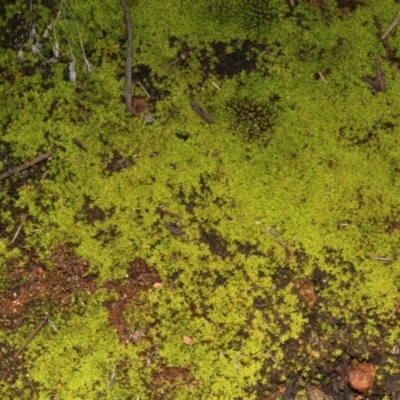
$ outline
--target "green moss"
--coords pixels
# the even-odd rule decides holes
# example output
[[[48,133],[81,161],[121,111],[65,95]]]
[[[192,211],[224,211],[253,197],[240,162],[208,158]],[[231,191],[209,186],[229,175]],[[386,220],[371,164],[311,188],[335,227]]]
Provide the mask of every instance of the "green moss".
[[[374,348],[392,346],[399,333],[393,311],[397,303],[400,278],[398,259],[399,142],[395,128],[400,100],[396,66],[387,62],[370,15],[377,13],[386,27],[398,12],[395,1],[364,2],[353,13],[337,9],[335,1],[324,2],[322,10],[303,0],[291,12],[285,2],[217,2],[201,1],[191,8],[187,2],[153,1],[132,3],[135,29],[135,71],[139,63],[149,67],[152,90],[164,93],[150,109],[156,120],[148,126],[139,118],[128,118],[122,101],[125,33],[118,3],[71,2],[67,2],[79,26],[82,41],[93,68],[87,75],[74,19],[65,9],[55,27],[62,57],[51,65],[29,53],[31,44],[25,36],[26,63],[19,64],[15,56],[19,49],[3,43],[1,82],[1,149],[10,148],[12,160],[0,159],[4,169],[28,160],[53,147],[58,149],[41,171],[47,171],[46,179],[32,179],[20,187],[15,176],[0,184],[9,191],[18,185],[14,198],[1,193],[0,223],[5,226],[0,246],[0,288],[7,286],[6,267],[9,258],[29,248],[45,261],[58,244],[73,244],[78,255],[87,260],[100,286],[107,280],[124,278],[132,260],[142,258],[157,269],[164,283],[163,290],[150,290],[125,312],[133,329],[146,329],[146,339],[137,346],[120,344],[107,318],[103,302],[115,296],[99,291],[88,299],[84,318],[72,307],[71,318],[53,317],[58,333],[46,326],[27,351],[29,379],[40,388],[38,398],[122,398],[128,394],[150,399],[162,389],[153,383],[154,376],[169,367],[188,370],[188,379],[165,384],[172,398],[257,398],[256,387],[261,383],[269,393],[301,369],[305,380],[315,378],[317,362],[310,354],[319,339],[321,357],[330,357],[333,363],[345,354],[367,359]],[[254,70],[231,77],[219,77],[212,68],[204,76],[200,70],[208,60],[200,58],[204,48],[209,56],[216,41],[236,49],[238,39],[251,39],[257,44]],[[294,282],[299,277],[313,282],[318,296],[316,312],[324,316],[316,324]],[[374,57],[380,58],[389,91],[372,95],[361,77],[374,74]],[[19,224],[11,211],[14,206],[28,214],[23,226],[24,249],[13,250],[10,242]],[[37,4],[37,29],[41,36],[58,11]],[[192,96],[215,117],[216,123],[208,125],[189,107]],[[173,235],[164,224],[176,220],[159,212],[159,207],[179,215],[182,235]],[[68,82],[68,67],[71,60],[68,42],[77,58],[78,83]],[[177,59],[177,48],[170,45],[172,36],[191,50],[186,64]],[[0,25],[5,28],[24,5],[4,5],[6,11]],[[108,168],[116,154],[132,162],[128,167],[113,171]],[[349,327],[349,337],[331,324],[332,318]],[[19,330],[12,342],[17,347],[30,330]],[[56,39],[52,36],[43,42],[43,58]],[[108,379],[114,367],[120,374],[114,383]],[[183,335],[192,338],[192,346],[183,344]],[[272,94],[279,96],[279,107],[273,103]],[[394,42],[399,34],[395,31],[388,39]],[[93,209],[102,217],[90,219]],[[288,359],[294,348],[298,358]],[[88,151],[77,147],[76,138]],[[176,65],[166,70],[171,59]],[[22,18],[30,22],[27,10]]]

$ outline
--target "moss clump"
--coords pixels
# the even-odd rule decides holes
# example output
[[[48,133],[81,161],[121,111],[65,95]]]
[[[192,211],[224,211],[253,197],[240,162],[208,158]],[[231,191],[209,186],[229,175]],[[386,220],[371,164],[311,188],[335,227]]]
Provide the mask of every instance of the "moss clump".
[[[268,29],[273,24],[278,24],[280,20],[288,10],[287,3],[280,0],[250,0],[245,3],[242,3],[238,12],[241,17],[243,25],[246,29],[257,32]]]
[[[232,127],[238,132],[240,132],[240,136],[247,142],[257,142],[267,144],[271,138],[273,129],[277,121],[278,113],[278,106],[279,96],[270,96],[269,100],[265,102],[255,101],[247,97],[232,100],[227,103],[232,119]]]

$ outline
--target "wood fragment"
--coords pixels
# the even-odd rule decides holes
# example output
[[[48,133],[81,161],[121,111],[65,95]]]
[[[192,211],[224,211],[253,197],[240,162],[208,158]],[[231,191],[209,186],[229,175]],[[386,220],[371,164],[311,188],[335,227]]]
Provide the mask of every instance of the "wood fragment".
[[[174,235],[179,236],[184,234],[184,232],[179,224],[171,222],[165,222],[164,225],[167,230]]]
[[[35,158],[17,167],[12,168],[12,169],[1,174],[0,175],[0,181],[1,181],[16,173],[18,173],[31,167],[40,162],[45,160],[50,157],[55,153],[55,148],[53,148],[53,149],[47,152],[42,154]]]
[[[175,213],[172,212],[167,210],[162,207],[158,207],[158,210],[161,214],[170,216],[171,217],[177,219],[181,219],[181,216],[179,214]]]
[[[384,77],[377,58],[376,60],[375,58],[376,78],[372,79],[368,77],[363,77],[362,79],[369,84],[370,84],[374,93],[379,91],[384,92],[386,91],[386,85]]]
[[[203,119],[207,122],[210,123],[214,123],[214,118],[209,114],[194,100],[190,102],[190,104],[194,111]]]
[[[120,0],[121,4],[123,8],[126,21],[127,29],[127,49],[125,71],[125,103],[128,111],[131,116],[133,112],[132,107],[132,58],[133,36],[132,21],[130,11],[128,6],[126,0]]]

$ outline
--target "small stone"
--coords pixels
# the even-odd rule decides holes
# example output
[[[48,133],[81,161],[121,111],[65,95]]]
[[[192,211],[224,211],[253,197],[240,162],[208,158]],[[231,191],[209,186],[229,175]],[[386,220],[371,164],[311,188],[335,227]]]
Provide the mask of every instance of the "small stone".
[[[358,364],[350,366],[347,373],[348,377],[348,381],[351,387],[356,390],[360,392],[364,392],[371,388],[374,378],[375,372],[375,368],[372,363],[366,362],[362,362]]]
[[[192,339],[189,337],[185,335],[183,337],[183,343],[186,345],[191,345],[192,343]]]
[[[148,124],[152,124],[155,120],[155,118],[153,116],[149,115],[145,115],[143,119],[144,120],[144,124],[146,125]]]

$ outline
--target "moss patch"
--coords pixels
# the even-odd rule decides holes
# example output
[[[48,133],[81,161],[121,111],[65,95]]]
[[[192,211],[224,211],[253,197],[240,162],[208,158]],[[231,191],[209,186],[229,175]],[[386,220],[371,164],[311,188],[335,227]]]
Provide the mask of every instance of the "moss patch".
[[[316,386],[338,396],[349,390],[345,374],[352,363],[367,360],[377,367],[371,395],[396,396],[399,292],[399,139],[396,128],[400,100],[397,60],[388,61],[372,16],[376,14],[384,27],[390,26],[398,10],[395,1],[314,1],[280,2],[275,0],[243,2],[131,1],[134,24],[134,97],[150,97],[147,115],[155,120],[128,117],[123,103],[125,38],[122,10],[118,3],[69,0],[57,7],[45,1],[34,3],[30,11],[23,2],[1,4],[0,65],[1,107],[0,170],[6,171],[54,148],[53,157],[0,182],[0,288],[1,292],[0,347],[7,362],[0,371],[1,389],[7,397],[77,399],[117,398],[232,399],[277,398],[289,383],[299,398]],[[363,77],[375,77],[378,58],[388,91],[373,93]],[[17,359],[15,354],[45,314],[49,319]],[[189,105],[195,99],[216,121],[208,125]],[[395,53],[398,33],[395,29],[387,38]]]

